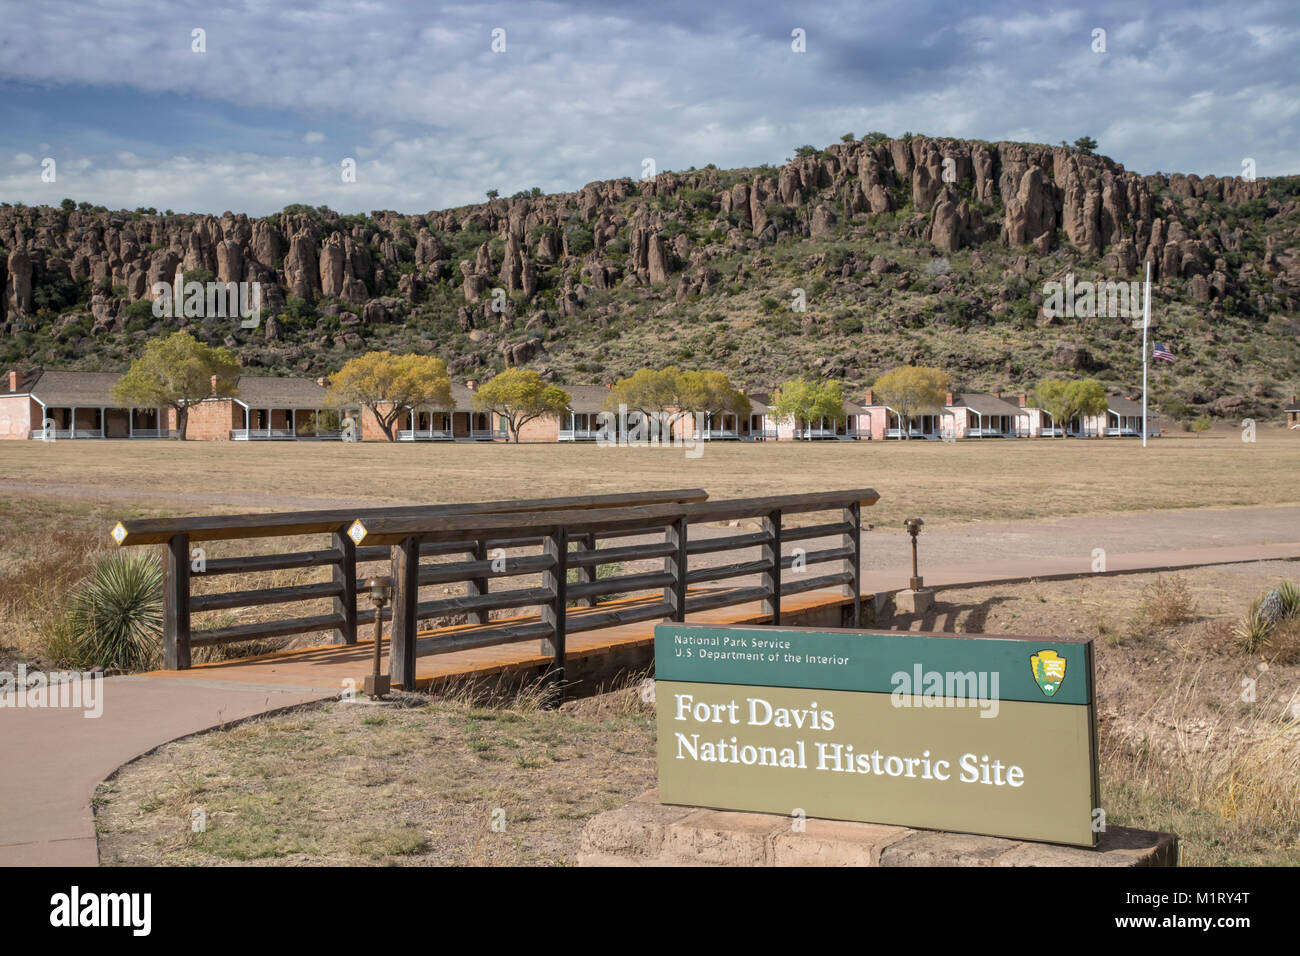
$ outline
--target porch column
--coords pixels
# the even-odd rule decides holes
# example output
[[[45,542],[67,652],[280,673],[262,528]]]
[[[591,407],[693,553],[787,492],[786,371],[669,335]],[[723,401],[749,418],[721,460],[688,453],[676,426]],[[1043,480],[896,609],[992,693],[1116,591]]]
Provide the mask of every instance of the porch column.
[[[128,408],[128,438],[133,440],[134,434],[134,421],[135,407]]]
[[[76,439],[76,415],[77,407],[73,406],[70,411],[70,418],[69,422],[70,426],[69,431],[69,439]]]

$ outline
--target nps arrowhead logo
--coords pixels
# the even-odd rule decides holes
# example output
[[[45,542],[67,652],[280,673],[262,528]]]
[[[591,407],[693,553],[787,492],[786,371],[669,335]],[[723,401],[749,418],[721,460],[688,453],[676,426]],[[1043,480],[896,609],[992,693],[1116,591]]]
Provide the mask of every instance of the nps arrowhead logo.
[[[1062,658],[1053,650],[1041,650],[1031,657],[1030,661],[1034,679],[1047,698],[1054,696],[1064,679],[1066,670],[1066,660]]]

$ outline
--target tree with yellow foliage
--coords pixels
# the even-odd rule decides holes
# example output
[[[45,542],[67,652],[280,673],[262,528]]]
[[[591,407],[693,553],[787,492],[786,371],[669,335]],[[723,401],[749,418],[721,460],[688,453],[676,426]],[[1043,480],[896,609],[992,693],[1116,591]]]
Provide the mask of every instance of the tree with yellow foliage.
[[[396,441],[395,423],[414,408],[424,406],[450,410],[452,406],[449,379],[444,361],[433,356],[411,354],[395,355],[387,350],[369,353],[350,360],[331,378],[327,401],[336,407],[360,405],[370,410],[389,441]]]
[[[901,430],[905,438],[910,438],[910,426],[913,419],[920,415],[939,412],[945,404],[951,385],[950,375],[940,369],[917,366],[900,366],[878,379],[873,386],[875,398],[899,414]]]
[[[513,442],[518,443],[520,430],[527,423],[545,415],[561,415],[568,409],[572,401],[570,393],[555,385],[548,385],[535,370],[515,367],[505,370],[478,387],[474,394],[475,409],[495,414],[506,421]]]
[[[178,438],[185,440],[188,409],[209,397],[231,397],[237,394],[238,361],[230,350],[222,346],[212,347],[200,342],[187,332],[177,331],[165,337],[154,339],[146,344],[143,354],[111,389],[114,400],[139,407],[170,407],[176,411]]]

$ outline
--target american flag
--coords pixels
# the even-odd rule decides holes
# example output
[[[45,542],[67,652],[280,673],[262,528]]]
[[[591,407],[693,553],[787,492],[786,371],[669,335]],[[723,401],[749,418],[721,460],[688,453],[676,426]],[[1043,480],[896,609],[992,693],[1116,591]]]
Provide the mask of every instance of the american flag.
[[[1162,360],[1170,362],[1174,362],[1174,355],[1167,345],[1163,343],[1154,342],[1152,357],[1157,360]]]

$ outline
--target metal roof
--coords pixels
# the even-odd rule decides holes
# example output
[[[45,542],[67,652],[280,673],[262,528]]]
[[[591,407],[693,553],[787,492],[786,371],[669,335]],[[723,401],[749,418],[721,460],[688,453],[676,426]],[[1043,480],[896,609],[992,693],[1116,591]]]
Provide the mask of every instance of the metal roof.
[[[565,385],[561,387],[571,395],[570,410],[577,413],[594,413],[602,410],[605,402],[610,397],[610,389],[600,385]]]
[[[234,398],[251,408],[327,408],[326,390],[313,379],[308,378],[240,375],[237,381],[237,393]]]
[[[954,401],[945,407],[952,408],[967,408],[983,416],[1013,416],[1023,414],[1027,411],[1023,407],[988,393],[961,393],[954,396]]]
[[[75,406],[90,407],[131,407],[114,399],[111,394],[111,388],[121,377],[122,373],[113,372],[57,371],[38,371],[18,383],[19,387],[15,392],[9,389],[8,375],[4,377],[2,394],[31,394],[46,406],[61,407]]]
[[[1142,412],[1142,404],[1119,396],[1108,396],[1108,410],[1122,416],[1141,416]]]

